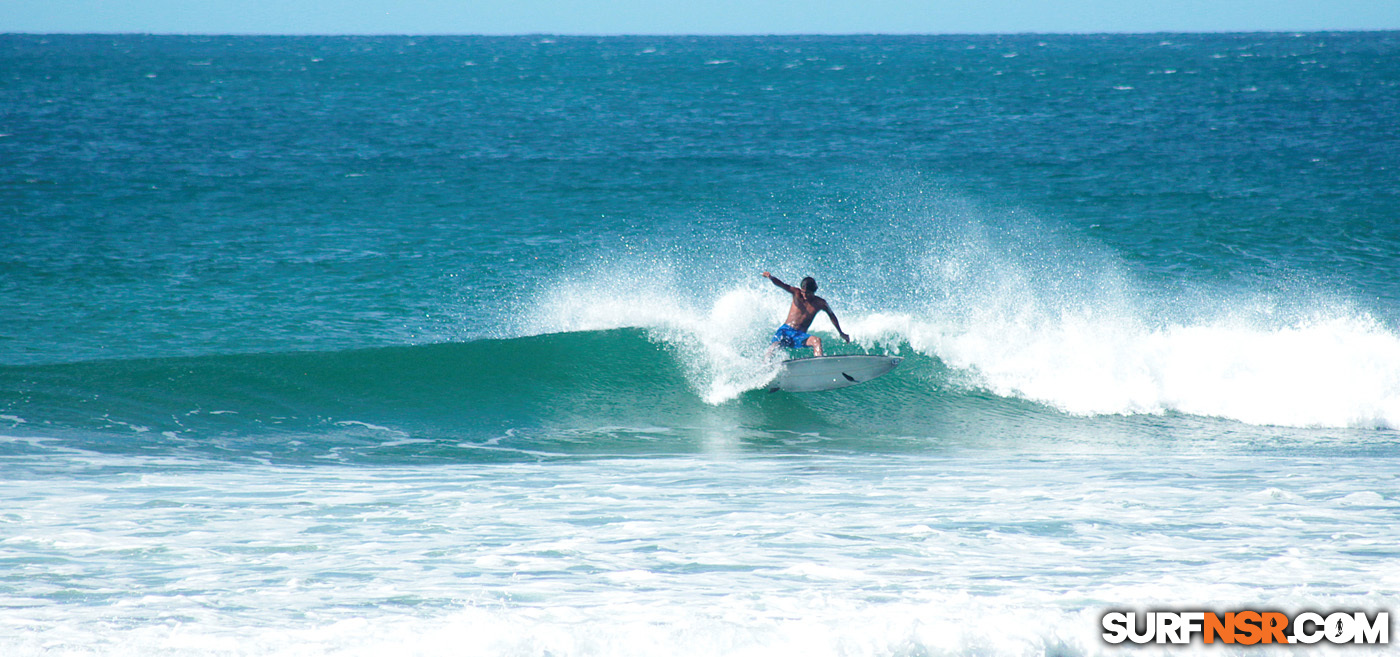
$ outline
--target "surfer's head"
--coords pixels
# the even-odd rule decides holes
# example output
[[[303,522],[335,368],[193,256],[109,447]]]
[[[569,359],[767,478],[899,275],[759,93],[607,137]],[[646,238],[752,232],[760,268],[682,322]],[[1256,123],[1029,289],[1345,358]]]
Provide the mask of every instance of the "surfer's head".
[[[801,282],[801,289],[807,293],[814,293],[818,288],[816,281],[812,277],[808,276],[803,278]]]

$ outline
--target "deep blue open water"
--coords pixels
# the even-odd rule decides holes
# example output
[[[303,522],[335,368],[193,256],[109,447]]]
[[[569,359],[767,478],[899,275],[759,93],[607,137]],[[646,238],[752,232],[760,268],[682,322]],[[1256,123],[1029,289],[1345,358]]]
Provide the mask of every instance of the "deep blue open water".
[[[1099,640],[1104,609],[1400,610],[1400,33],[886,37],[304,37],[0,36],[0,655],[1098,655],[1124,652]],[[880,380],[828,393],[766,393],[776,366],[762,356],[788,302],[759,272],[816,280],[854,342],[840,345],[825,317],[812,327],[834,353],[897,353],[905,364]],[[1269,649],[1197,645],[1168,653],[1271,654]]]

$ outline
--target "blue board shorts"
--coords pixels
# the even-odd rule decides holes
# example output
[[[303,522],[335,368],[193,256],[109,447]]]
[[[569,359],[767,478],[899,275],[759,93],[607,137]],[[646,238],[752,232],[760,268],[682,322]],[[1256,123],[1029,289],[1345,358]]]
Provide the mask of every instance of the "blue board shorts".
[[[787,324],[783,324],[777,329],[770,342],[778,344],[786,348],[806,348],[805,343],[810,336],[808,333],[796,329]]]

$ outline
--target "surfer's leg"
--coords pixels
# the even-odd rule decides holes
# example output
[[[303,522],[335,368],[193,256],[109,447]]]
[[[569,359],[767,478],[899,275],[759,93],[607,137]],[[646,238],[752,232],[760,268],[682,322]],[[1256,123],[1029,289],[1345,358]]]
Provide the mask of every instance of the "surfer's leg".
[[[816,336],[809,336],[805,343],[805,345],[814,349],[815,356],[819,357],[824,355],[821,339]]]
[[[765,353],[765,358],[770,359],[776,350],[781,347],[792,346],[792,339],[787,335],[786,331],[792,331],[785,323],[777,329],[770,340],[770,344]]]

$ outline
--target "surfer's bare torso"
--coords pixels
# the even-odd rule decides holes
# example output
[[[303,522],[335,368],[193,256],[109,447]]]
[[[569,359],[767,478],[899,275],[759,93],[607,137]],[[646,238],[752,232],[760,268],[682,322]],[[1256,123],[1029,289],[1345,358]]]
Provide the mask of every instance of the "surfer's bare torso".
[[[792,302],[785,322],[773,339],[775,344],[790,347],[812,347],[818,357],[824,354],[820,338],[805,334],[819,312],[826,312],[843,341],[850,342],[849,336],[842,331],[836,316],[825,300],[815,294],[816,284],[810,277],[803,280],[803,288],[790,286],[768,272],[763,272],[763,276],[768,279],[776,286],[792,294]]]
[[[831,311],[824,299],[814,294],[809,294],[800,289],[793,289],[792,294],[792,302],[785,323],[800,331],[807,331],[819,311]]]

